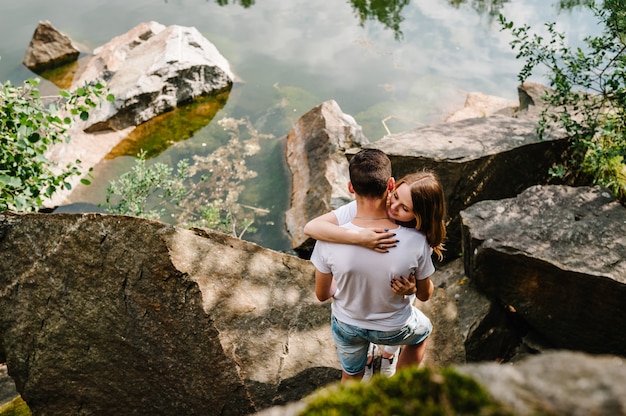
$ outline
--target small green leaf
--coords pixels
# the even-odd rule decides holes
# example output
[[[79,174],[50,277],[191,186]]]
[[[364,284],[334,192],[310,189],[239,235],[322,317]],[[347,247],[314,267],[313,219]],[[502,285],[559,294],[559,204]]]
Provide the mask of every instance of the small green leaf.
[[[17,188],[21,187],[22,183],[22,181],[17,177],[13,177],[6,175],[0,175],[0,183],[10,187]]]

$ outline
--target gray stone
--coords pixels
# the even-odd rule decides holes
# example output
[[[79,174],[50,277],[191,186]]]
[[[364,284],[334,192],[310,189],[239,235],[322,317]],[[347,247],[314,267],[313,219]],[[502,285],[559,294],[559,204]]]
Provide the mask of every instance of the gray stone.
[[[424,168],[433,170],[438,176],[444,188],[449,217],[447,228],[448,233],[446,258],[457,258],[461,252],[460,211],[481,200],[513,197],[530,185],[550,183],[552,179],[548,171],[553,164],[564,160],[570,143],[566,138],[551,136],[542,141],[536,134],[536,121],[500,115],[494,115],[489,117],[473,118],[454,122],[437,124],[387,136],[378,141],[364,146],[382,150],[390,156],[396,178]],[[349,157],[359,149],[352,149],[347,152]]]
[[[297,400],[322,385],[340,379],[340,368],[329,329],[330,305],[315,300],[313,266],[307,261],[208,230],[183,230],[157,222],[132,217],[92,214],[4,214],[0,215],[0,252],[4,253],[0,268],[0,337],[6,352],[8,368],[18,391],[35,414],[245,414],[274,405]]]
[[[523,343],[522,336],[510,321],[507,313],[499,305],[493,303],[465,276],[462,259],[457,259],[439,267],[431,278],[435,286],[435,290],[430,300],[424,303],[418,301],[417,305],[433,322],[433,331],[427,343],[427,350],[424,360],[425,364],[439,367],[480,361],[508,361],[516,358]]]
[[[626,297],[626,209],[616,201],[607,190],[597,187],[538,186],[529,188],[514,198],[495,201],[482,201],[461,212],[463,228],[463,249],[466,275],[490,298],[508,307],[554,347],[597,353],[626,355],[626,319],[623,313],[623,301]]]
[[[431,169],[437,174],[444,188],[449,216],[445,258],[449,260],[460,256],[461,248],[460,211],[481,200],[508,198],[535,184],[557,183],[548,170],[554,165],[568,159],[569,141],[561,131],[549,130],[542,140],[536,132],[538,115],[543,108],[541,97],[544,91],[539,85],[528,83],[519,88],[520,100],[524,100],[523,111],[514,111],[511,101],[491,99],[481,106],[468,97],[470,108],[450,115],[450,122],[435,124],[385,136],[379,140],[362,146],[382,150],[390,156],[396,179],[421,169]],[[361,148],[355,148],[346,150],[348,159]],[[477,116],[481,107],[485,117]]]
[[[554,351],[527,358],[519,363],[502,365],[492,363],[468,364],[457,368],[460,372],[472,377],[485,387],[494,398],[509,407],[513,414],[522,416],[545,414],[578,416],[597,415],[626,415],[626,359],[612,356],[594,356],[568,351]]]
[[[0,409],[2,405],[9,402],[19,395],[18,394],[13,379],[9,376],[6,364],[0,364]]]
[[[91,132],[102,130],[121,130],[131,126],[136,126],[158,115],[190,102],[196,98],[227,91],[231,88],[235,77],[228,62],[211,42],[204,38],[196,28],[174,25],[166,27],[155,22],[140,24],[125,34],[117,37],[95,50],[74,79],[74,86],[80,86],[86,82],[105,81],[116,101],[112,103],[106,102],[100,107],[91,111],[89,120],[80,125],[84,129]]]
[[[80,159],[83,172],[101,163],[112,150],[131,135],[137,126],[200,97],[209,97],[213,94],[229,92],[235,77],[228,62],[213,45],[194,28],[175,26],[166,27],[156,22],[141,23],[124,34],[116,37],[81,60],[80,70],[73,79],[73,89],[87,82],[104,81],[116,99],[113,103],[104,100],[99,107],[90,110],[88,121],[75,120],[68,133],[71,138],[70,142],[57,144],[48,150],[47,157],[61,167]],[[72,189],[61,189],[50,198],[44,200],[44,206],[51,208],[67,203],[70,193],[80,185],[81,177],[75,176],[68,179]]]
[[[70,38],[56,29],[49,21],[43,21],[38,24],[24,56],[23,64],[34,72],[38,72],[68,63],[76,60],[80,53],[79,49],[75,46]]]
[[[303,231],[304,226],[309,220],[351,201],[353,198],[347,187],[349,181],[348,164],[344,151],[348,148],[363,145],[368,142],[361,129],[351,116],[343,113],[336,101],[330,100],[315,107],[300,118],[286,137],[286,155],[287,163],[292,174],[292,186],[290,207],[286,214],[286,227],[292,242],[293,248],[303,251],[312,250],[314,241],[306,236]]]
[[[471,92],[467,94],[463,108],[454,112],[444,120],[447,122],[452,122],[472,118],[477,118],[490,116],[496,114],[500,114],[512,116],[517,111],[520,104],[517,100],[509,100],[499,97],[492,96],[478,92]]]

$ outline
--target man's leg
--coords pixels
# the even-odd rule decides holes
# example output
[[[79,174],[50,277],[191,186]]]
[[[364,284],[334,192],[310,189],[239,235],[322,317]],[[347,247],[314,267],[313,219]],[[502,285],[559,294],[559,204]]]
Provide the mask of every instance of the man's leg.
[[[398,358],[397,368],[399,369],[407,367],[412,365],[417,366],[421,363],[424,357],[427,338],[419,344],[413,345],[403,345],[400,354]]]
[[[362,379],[366,366],[369,343],[364,337],[362,333],[367,331],[360,328],[339,321],[332,315],[331,322],[331,327],[332,333],[337,349],[338,357],[343,370],[341,379],[342,383],[353,380],[359,381]],[[359,369],[359,372],[352,375],[348,374],[346,371],[354,372]]]
[[[350,381],[359,381],[363,378],[364,370],[359,373],[354,375],[350,375],[346,373],[346,372],[342,370],[342,374],[341,383],[344,384]]]

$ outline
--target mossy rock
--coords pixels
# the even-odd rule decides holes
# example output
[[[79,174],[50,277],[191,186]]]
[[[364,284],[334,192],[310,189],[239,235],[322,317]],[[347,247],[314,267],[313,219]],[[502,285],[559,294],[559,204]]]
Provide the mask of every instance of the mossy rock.
[[[423,416],[446,415],[481,415],[486,416],[513,415],[504,406],[494,401],[485,389],[474,380],[447,368],[438,369],[430,368],[419,369],[409,368],[397,372],[393,378],[387,378],[377,375],[368,383],[350,383],[343,385],[334,385],[319,391],[309,398],[307,406],[300,414],[301,416],[320,415],[336,416],[341,415],[374,415],[378,416],[393,415],[419,415]]]
[[[0,416],[31,416],[31,412],[28,406],[20,396],[17,396],[11,401],[0,406]]]

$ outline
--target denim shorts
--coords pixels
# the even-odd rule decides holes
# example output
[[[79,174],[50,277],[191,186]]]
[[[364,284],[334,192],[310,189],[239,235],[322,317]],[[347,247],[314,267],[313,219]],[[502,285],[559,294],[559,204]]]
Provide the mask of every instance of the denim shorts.
[[[338,356],[343,369],[348,375],[354,375],[363,371],[366,365],[368,348],[370,343],[381,345],[417,345],[424,341],[430,334],[432,330],[432,325],[429,319],[417,307],[412,307],[412,314],[406,325],[400,329],[391,331],[368,330],[342,322],[331,316],[331,327],[333,338],[337,346]]]

